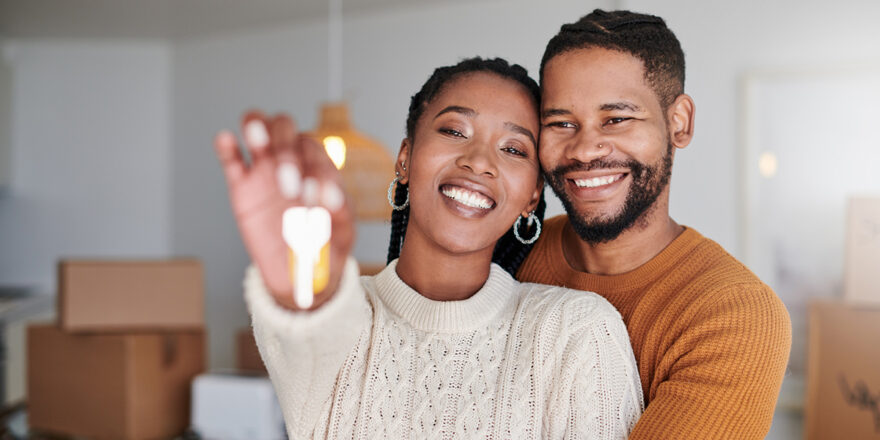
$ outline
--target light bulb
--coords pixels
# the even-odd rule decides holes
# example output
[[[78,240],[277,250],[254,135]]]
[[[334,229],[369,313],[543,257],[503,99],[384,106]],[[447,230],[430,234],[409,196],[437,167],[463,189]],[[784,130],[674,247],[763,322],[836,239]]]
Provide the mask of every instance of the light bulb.
[[[323,144],[326,151],[332,162],[333,162],[337,169],[341,169],[344,166],[346,158],[346,146],[344,140],[338,136],[328,136],[323,139]]]
[[[778,160],[775,154],[769,151],[765,151],[765,152],[761,154],[758,165],[760,173],[764,178],[771,178],[775,176],[777,172],[778,168]]]

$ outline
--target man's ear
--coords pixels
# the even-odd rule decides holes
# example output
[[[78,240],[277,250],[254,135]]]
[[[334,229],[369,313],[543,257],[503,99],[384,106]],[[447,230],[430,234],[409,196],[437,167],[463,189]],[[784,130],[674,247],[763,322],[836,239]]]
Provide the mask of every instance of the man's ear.
[[[398,155],[395,165],[395,171],[400,177],[399,183],[404,184],[408,184],[409,159],[411,144],[408,138],[404,138],[401,143],[400,149]]]
[[[528,217],[529,213],[535,211],[539,202],[544,189],[544,180],[543,175],[539,175],[536,188],[533,192],[529,203],[526,209],[522,214],[524,217]]]
[[[695,105],[693,99],[686,94],[680,94],[670,106],[667,112],[667,117],[670,142],[677,148],[685,148],[692,140],[694,132]]]

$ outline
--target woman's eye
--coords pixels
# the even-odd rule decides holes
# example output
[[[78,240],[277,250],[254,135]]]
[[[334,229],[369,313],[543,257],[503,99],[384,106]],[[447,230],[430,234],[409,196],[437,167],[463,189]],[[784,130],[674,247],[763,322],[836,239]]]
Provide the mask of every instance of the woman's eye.
[[[502,151],[523,157],[528,157],[527,153],[522,149],[516,146],[506,146],[502,148]]]
[[[442,133],[455,137],[460,137],[465,138],[464,134],[457,130],[449,128],[441,128],[439,131]]]

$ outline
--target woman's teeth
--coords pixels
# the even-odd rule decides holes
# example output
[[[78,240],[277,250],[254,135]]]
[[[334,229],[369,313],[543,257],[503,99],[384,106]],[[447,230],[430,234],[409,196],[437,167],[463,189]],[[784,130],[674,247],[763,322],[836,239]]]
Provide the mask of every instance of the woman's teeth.
[[[593,188],[601,186],[610,184],[619,180],[623,177],[622,173],[617,175],[598,177],[590,179],[577,179],[573,182],[579,187]]]
[[[460,203],[470,207],[484,209],[488,209],[492,208],[492,204],[490,200],[478,193],[468,191],[458,188],[446,187],[442,189],[442,194]]]

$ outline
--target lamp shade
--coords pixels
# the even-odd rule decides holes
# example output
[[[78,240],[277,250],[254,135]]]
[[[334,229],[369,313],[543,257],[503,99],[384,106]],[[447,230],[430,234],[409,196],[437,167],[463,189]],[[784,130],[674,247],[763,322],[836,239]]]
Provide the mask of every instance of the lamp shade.
[[[390,154],[380,143],[357,130],[351,123],[347,106],[343,103],[329,103],[322,106],[318,127],[308,134],[324,146],[331,158],[342,173],[345,190],[353,202],[357,220],[389,220],[392,212],[387,200],[387,188],[394,176],[394,161]]]

